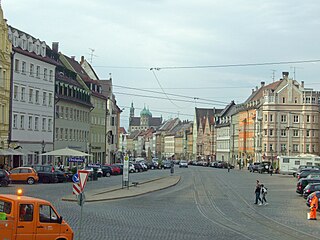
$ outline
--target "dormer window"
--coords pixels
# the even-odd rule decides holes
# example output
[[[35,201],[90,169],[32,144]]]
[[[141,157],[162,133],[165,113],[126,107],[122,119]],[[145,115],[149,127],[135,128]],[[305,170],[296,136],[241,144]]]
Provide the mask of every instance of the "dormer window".
[[[32,50],[32,42],[29,41],[28,46],[28,51],[31,52]]]
[[[36,54],[40,54],[40,46],[38,45],[36,45]]]
[[[17,47],[17,36],[14,36],[13,41],[14,48],[15,47]]]

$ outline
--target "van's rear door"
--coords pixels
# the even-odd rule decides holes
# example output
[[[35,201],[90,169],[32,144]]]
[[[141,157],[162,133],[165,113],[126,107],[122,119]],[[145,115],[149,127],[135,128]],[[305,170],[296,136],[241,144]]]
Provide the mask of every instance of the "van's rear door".
[[[34,229],[35,221],[35,215],[34,210],[35,208],[34,203],[30,202],[31,203],[26,203],[22,202],[24,203],[19,203],[18,207],[18,211],[16,231],[16,236],[15,240],[26,240],[26,239],[30,240],[34,240],[35,238],[35,227]]]
[[[0,220],[0,231],[1,239],[13,239],[14,225],[13,221],[11,220]]]

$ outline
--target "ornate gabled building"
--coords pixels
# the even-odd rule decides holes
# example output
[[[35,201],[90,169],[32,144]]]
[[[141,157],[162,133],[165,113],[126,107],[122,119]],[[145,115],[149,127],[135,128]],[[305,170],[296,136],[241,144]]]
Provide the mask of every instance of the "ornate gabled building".
[[[132,102],[130,110],[129,125],[129,130],[130,132],[136,130],[145,130],[151,127],[155,129],[156,129],[161,125],[162,121],[162,117],[153,117],[151,112],[145,106],[143,109],[140,113],[140,117],[135,117],[134,114],[135,108],[134,110],[133,103]]]
[[[216,144],[214,140],[215,138],[215,128],[214,130],[216,120],[219,115],[223,109],[218,109],[214,108],[208,109],[199,108],[195,108],[195,116],[193,126],[193,153],[198,159],[202,159],[208,161],[212,161],[216,159],[215,152],[216,148]]]

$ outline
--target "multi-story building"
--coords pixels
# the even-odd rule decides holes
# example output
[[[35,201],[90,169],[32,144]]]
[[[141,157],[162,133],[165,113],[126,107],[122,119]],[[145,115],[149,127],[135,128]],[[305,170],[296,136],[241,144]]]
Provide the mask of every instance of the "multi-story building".
[[[231,143],[231,121],[232,121],[231,117],[234,113],[236,108],[234,101],[231,102],[231,103],[227,105],[225,109],[220,113],[217,119],[215,126],[216,138],[215,137],[216,147],[216,153],[215,151],[216,159],[219,160],[226,161],[231,163],[232,157],[230,149]]]
[[[55,81],[55,137],[54,148],[55,150],[65,148],[67,147],[73,149],[84,152],[88,152],[88,146],[90,126],[90,110],[93,108],[90,100],[90,91],[82,80],[77,77],[77,73],[65,67],[63,63],[67,64],[66,58],[68,57],[60,53],[60,60],[61,64],[56,68]],[[52,50],[58,53],[58,43],[53,43]],[[68,165],[66,159],[57,159],[63,162],[64,165]]]
[[[90,125],[89,134],[89,139],[87,149],[88,149],[88,153],[92,155],[89,161],[92,163],[105,163],[105,145],[106,139],[105,134],[106,130],[106,126],[105,122],[106,118],[106,97],[102,93],[102,87],[97,79],[93,80],[89,76],[83,68],[82,68],[80,63],[75,60],[75,57],[71,57],[71,58],[64,56],[64,63],[66,67],[73,71],[77,73],[77,77],[82,80],[85,84],[91,95],[90,101],[91,99],[92,108],[90,109],[89,120]]]
[[[188,156],[188,135],[190,131],[190,127],[191,129],[193,125],[193,123],[188,121],[183,121],[181,125],[179,125],[179,129],[176,130],[175,138],[174,141],[175,159],[189,159]]]
[[[215,138],[215,130],[214,128],[216,119],[219,115],[222,109],[218,109],[214,108],[210,109],[195,108],[195,115],[193,127],[193,153],[198,159],[202,159],[207,161],[211,161],[216,159],[215,152],[216,144],[214,140]]]
[[[236,108],[234,114],[231,115],[230,135],[230,148],[231,160],[231,164],[235,166],[238,162],[239,157],[238,152],[239,154],[238,148],[239,130],[238,117],[239,105],[236,105],[235,108]]]
[[[12,98],[11,125],[10,146],[14,148],[20,147],[27,153],[21,162],[19,158],[14,157],[11,166],[15,167],[24,164],[50,163],[52,158],[43,156],[39,158],[39,154],[53,150],[54,107],[54,83],[55,69],[58,62],[58,54],[54,53],[46,44],[45,42],[38,39],[13,27],[9,26],[8,35],[13,47],[13,56],[12,60],[13,68],[12,84],[13,90]]]
[[[277,156],[282,155],[314,154],[319,155],[320,151],[319,146],[319,106],[320,92],[304,87],[304,81],[300,83],[293,79],[289,79],[289,72],[283,72],[283,78],[279,80],[274,88],[267,88],[263,89],[261,98],[263,102],[258,114],[261,120],[261,137],[262,155],[264,159],[268,159],[273,161],[277,161]]]
[[[10,131],[9,124],[10,93],[10,82],[11,72],[10,74],[11,66],[11,59],[12,45],[9,40],[8,35],[8,26],[6,20],[4,19],[3,12],[1,6],[0,2],[0,33],[1,31],[0,38],[0,149],[8,149],[9,131]],[[4,165],[7,164],[4,157],[0,155],[0,165]]]
[[[119,149],[121,150],[122,154],[125,154],[127,150],[127,140],[128,134],[125,129],[124,127],[120,127],[119,136],[119,147],[120,145]]]

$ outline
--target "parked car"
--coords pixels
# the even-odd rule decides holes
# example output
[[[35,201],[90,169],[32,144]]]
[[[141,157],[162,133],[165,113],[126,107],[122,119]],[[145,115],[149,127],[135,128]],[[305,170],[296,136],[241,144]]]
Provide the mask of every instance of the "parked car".
[[[152,161],[146,163],[148,164],[146,164],[148,168],[154,170],[152,169],[157,169],[159,165],[157,161],[152,160]]]
[[[121,174],[121,171],[119,167],[115,165],[104,165],[106,166],[110,166],[112,171],[111,175],[117,175]]]
[[[56,171],[54,167],[51,165],[32,165],[34,166],[29,166],[36,170],[37,173],[39,178],[39,182],[46,183],[58,183],[60,178],[60,182],[64,177],[64,174],[62,177],[60,173]]]
[[[306,198],[312,193],[316,191],[320,191],[320,182],[318,183],[310,183],[304,188],[303,193],[303,197]]]
[[[113,165],[120,168],[120,174],[123,174],[123,164],[119,163]]]
[[[10,176],[9,178],[9,174],[6,170],[0,169],[0,185],[1,187],[5,187],[8,186],[11,181]]]
[[[163,161],[163,169],[167,169],[172,167],[171,166],[172,162],[168,160],[164,160],[166,161]]]
[[[320,206],[320,191],[316,191],[308,195],[306,203],[307,206],[310,207],[311,200],[314,195],[316,194],[317,198],[318,198],[319,204]],[[320,208],[318,208],[318,211],[320,211]]]
[[[97,178],[98,176],[99,178],[103,176],[103,172],[100,166],[93,165],[89,165],[87,166],[82,170],[86,170],[89,171],[89,176],[95,172],[96,170],[97,174]]]
[[[320,179],[309,179],[303,178],[299,180],[297,184],[296,192],[299,194],[303,194],[303,191],[306,186],[310,183],[320,183]]]
[[[309,175],[312,174],[320,174],[320,170],[316,170],[312,169],[313,170],[308,169],[308,170],[306,169],[302,171],[301,172],[298,176],[298,179],[305,178]]]
[[[252,165],[251,171],[254,172],[258,172],[258,168],[260,164],[260,162],[254,162]]]
[[[269,173],[270,163],[271,162],[263,162],[259,164],[258,167],[258,172],[261,173]]]
[[[109,166],[101,166],[101,169],[103,173],[102,176],[105,177],[110,177],[112,173],[112,168]]]
[[[319,170],[320,169],[319,166],[302,165],[300,165],[297,170],[297,171],[293,173],[294,178],[295,177],[299,176],[297,175],[300,174],[302,170],[308,169],[313,170],[311,169],[315,170]]]
[[[188,164],[186,160],[180,160],[179,164],[179,168],[185,167],[183,168],[188,168]]]
[[[303,173],[301,172],[306,172],[319,171],[320,169],[318,167],[314,167],[312,168],[306,168],[298,169],[295,175],[299,180],[300,173],[301,174]]]
[[[135,172],[142,172],[143,170],[143,166],[142,168],[141,164],[137,163],[133,163],[135,170]]]
[[[10,171],[10,178],[12,182],[22,182],[26,183],[31,184],[37,183],[39,180],[38,174],[37,173],[33,168],[29,167],[17,167],[19,168],[15,168]]]
[[[320,178],[320,173],[313,173],[315,174],[312,173],[308,175],[307,178],[307,179],[314,178]]]

